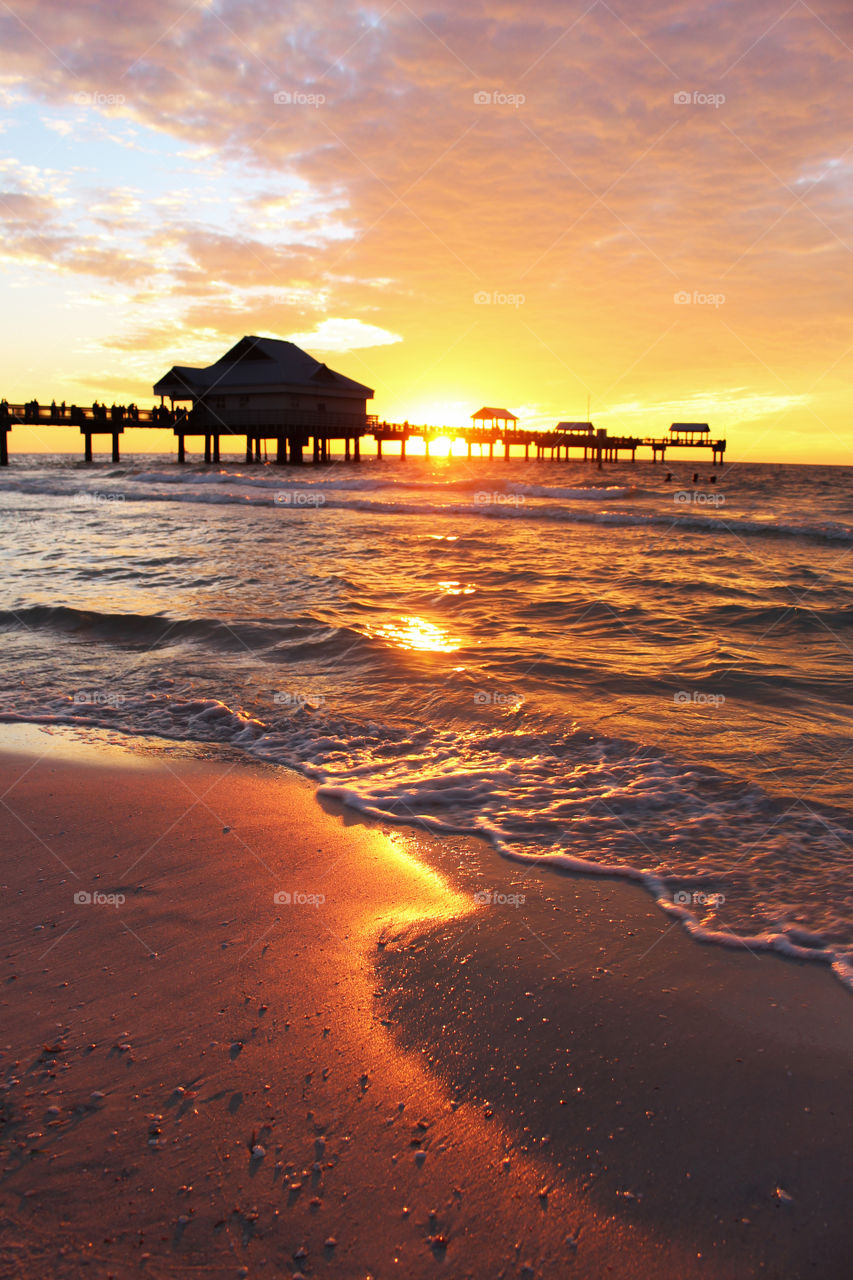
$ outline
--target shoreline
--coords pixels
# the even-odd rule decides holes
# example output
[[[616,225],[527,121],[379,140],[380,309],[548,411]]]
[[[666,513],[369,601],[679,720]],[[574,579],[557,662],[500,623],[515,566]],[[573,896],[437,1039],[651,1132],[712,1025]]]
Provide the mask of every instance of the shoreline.
[[[329,803],[331,812],[357,815],[356,820],[370,826],[390,827],[402,836],[418,833],[437,846],[453,838],[485,845],[499,860],[518,865],[519,870],[541,868],[561,878],[567,875],[641,888],[647,900],[655,906],[663,923],[678,925],[686,937],[703,946],[718,949],[763,953],[821,968],[848,993],[853,994],[853,964],[848,953],[799,941],[779,930],[766,929],[759,934],[744,934],[703,925],[689,904],[683,906],[679,899],[689,895],[674,893],[672,898],[666,897],[665,884],[690,884],[691,876],[667,877],[629,865],[619,866],[598,863],[567,854],[539,856],[505,851],[486,834],[443,827],[440,818],[433,821],[394,817],[365,804],[344,785],[320,782],[284,761],[251,752],[252,748],[219,741],[162,736],[153,730],[147,734],[105,724],[62,723],[51,717],[35,718],[17,721],[0,718],[0,752],[4,741],[30,750],[40,731],[57,735],[57,745],[64,735],[79,735],[82,741],[105,742],[123,749],[133,756],[141,754],[147,742],[153,752],[168,750],[183,758],[230,759],[248,766],[270,767],[311,786],[315,801],[322,806]]]
[[[846,992],[814,963],[700,947],[666,921],[642,888],[510,864],[476,840],[392,830],[322,798],[298,774],[207,749],[134,738],[133,746],[3,725],[0,740],[4,801],[19,818],[4,825],[2,877],[12,918],[4,951],[3,1099],[0,1257],[21,1276],[100,1274],[172,1275],[190,1265],[222,1277],[273,1265],[277,1274],[511,1276],[644,1276],[847,1275],[844,1167],[852,1147],[843,1081],[853,1059]],[[73,903],[74,891],[124,898],[123,903]],[[526,902],[474,902],[483,890]]]

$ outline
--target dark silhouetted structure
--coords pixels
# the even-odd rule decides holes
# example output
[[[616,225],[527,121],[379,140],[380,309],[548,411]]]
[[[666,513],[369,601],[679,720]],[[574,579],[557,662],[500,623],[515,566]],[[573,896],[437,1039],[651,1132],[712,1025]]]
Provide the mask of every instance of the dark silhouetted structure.
[[[302,450],[313,436],[315,460],[328,459],[330,440],[344,440],[347,458],[352,444],[357,458],[360,440],[368,428],[366,401],[374,396],[374,390],[333,370],[288,341],[247,335],[212,365],[202,368],[176,365],[154,385],[154,393],[176,405],[189,406],[188,420],[174,427],[179,443],[179,462],[184,456],[184,438],[188,435],[205,436],[205,460],[218,461],[220,436],[246,436],[246,462],[261,458],[261,441],[276,440],[278,461],[302,462]]]

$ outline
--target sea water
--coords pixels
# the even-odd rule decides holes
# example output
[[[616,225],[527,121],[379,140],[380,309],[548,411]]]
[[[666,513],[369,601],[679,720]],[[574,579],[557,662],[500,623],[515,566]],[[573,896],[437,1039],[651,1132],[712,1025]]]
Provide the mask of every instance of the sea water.
[[[303,772],[327,793],[372,816],[442,832],[479,834],[501,855],[564,869],[636,879],[697,938],[821,959],[853,987],[853,838],[851,704],[853,507],[852,468],[742,464],[711,468],[707,462],[611,464],[415,458],[284,468],[238,463],[181,466],[162,454],[88,467],[69,457],[19,456],[0,475],[0,627],[3,633],[2,720],[112,728],[232,747]]]

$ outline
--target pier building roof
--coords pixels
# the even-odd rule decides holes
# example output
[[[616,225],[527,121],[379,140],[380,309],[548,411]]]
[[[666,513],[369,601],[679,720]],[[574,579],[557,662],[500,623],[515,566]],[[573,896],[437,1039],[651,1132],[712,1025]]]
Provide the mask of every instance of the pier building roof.
[[[196,398],[213,391],[222,394],[258,391],[319,391],[331,395],[372,398],[375,393],[372,389],[331,369],[289,341],[253,336],[245,336],[213,364],[206,367],[174,366],[153,386],[154,393],[176,399]]]

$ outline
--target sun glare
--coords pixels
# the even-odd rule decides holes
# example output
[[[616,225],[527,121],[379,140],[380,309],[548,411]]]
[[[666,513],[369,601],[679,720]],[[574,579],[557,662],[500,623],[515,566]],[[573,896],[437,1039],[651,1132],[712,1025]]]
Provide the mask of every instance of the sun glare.
[[[442,653],[454,653],[462,647],[461,638],[451,636],[448,631],[422,618],[414,616],[403,616],[394,621],[383,623],[369,633],[397,647],[407,650]]]
[[[449,437],[441,436],[429,442],[429,453],[431,457],[449,457],[452,448],[453,442]]]

